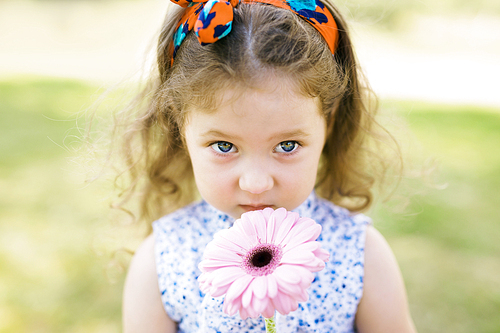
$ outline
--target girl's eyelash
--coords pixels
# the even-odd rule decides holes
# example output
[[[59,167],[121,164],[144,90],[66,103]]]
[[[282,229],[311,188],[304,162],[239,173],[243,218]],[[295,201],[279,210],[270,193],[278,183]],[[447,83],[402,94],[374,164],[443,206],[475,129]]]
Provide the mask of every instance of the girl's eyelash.
[[[232,143],[225,141],[217,141],[209,144],[209,147],[217,154],[222,155],[226,155],[235,152],[231,150],[236,149],[236,147]]]
[[[300,142],[293,140],[281,141],[274,149],[274,152],[288,156],[294,155],[297,151],[302,145]],[[228,155],[229,153],[233,153],[237,151],[237,149],[234,144],[226,141],[216,141],[208,144],[208,145],[213,151],[215,153],[219,155],[224,156]],[[290,147],[291,143],[294,146]],[[280,148],[283,151],[279,151]]]
[[[297,152],[297,150],[303,145],[297,141],[293,140],[289,140],[287,141],[283,141],[278,144],[275,148],[274,150],[278,153],[284,154],[289,156]],[[290,147],[288,147],[284,149],[282,145],[290,145],[288,144],[293,144],[293,146],[291,150],[287,151],[286,149],[290,149]],[[280,148],[284,151],[277,151],[278,148]]]

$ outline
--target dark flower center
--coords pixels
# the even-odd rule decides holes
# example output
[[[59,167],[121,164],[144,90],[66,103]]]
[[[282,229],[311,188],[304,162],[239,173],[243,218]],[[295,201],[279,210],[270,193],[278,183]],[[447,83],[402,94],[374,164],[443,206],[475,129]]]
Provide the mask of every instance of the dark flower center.
[[[244,271],[249,274],[253,276],[262,276],[270,274],[280,265],[280,261],[283,255],[281,247],[274,244],[259,244],[253,248],[246,254],[241,266]]]
[[[258,267],[263,267],[267,265],[272,261],[273,255],[269,250],[265,248],[255,253],[251,259],[251,262],[253,266]]]

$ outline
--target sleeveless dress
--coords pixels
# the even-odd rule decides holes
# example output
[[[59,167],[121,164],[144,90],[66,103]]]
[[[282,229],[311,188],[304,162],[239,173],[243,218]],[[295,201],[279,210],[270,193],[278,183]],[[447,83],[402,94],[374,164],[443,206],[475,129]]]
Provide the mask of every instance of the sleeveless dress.
[[[185,207],[154,222],[153,227],[155,238],[155,256],[159,287],[164,308],[171,319],[178,322],[178,332],[192,333],[233,332],[266,332],[263,317],[242,320],[239,315],[229,316],[222,312],[223,296],[215,298],[200,292],[197,279],[201,273],[197,267],[202,258],[206,245],[217,231],[231,226],[235,220],[203,201]],[[299,304],[299,309],[284,316],[276,312],[277,333],[306,332],[339,333],[356,332],[354,325],[356,310],[363,291],[364,259],[364,251],[366,228],[372,221],[362,214],[353,215],[348,211],[316,196],[314,192],[295,211],[301,216],[311,218],[322,225],[322,232],[318,240],[322,243],[322,247],[331,254],[324,270],[315,273],[315,278],[308,290],[310,300]]]

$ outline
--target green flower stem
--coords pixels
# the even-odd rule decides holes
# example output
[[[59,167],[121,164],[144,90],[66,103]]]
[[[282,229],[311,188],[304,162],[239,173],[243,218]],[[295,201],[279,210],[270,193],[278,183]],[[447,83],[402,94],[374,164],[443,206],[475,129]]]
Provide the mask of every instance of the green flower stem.
[[[265,322],[266,330],[267,333],[276,333],[276,329],[275,318],[274,316],[270,318],[265,318]]]

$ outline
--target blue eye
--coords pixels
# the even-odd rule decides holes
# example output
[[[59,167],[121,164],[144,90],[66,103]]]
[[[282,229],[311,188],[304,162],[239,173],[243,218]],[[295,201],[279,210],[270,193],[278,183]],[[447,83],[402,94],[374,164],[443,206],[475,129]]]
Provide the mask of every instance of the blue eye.
[[[224,154],[227,153],[234,152],[235,150],[235,148],[233,144],[228,142],[221,141],[213,144],[211,146],[216,152]]]
[[[290,153],[294,151],[298,148],[299,144],[295,141],[283,141],[275,148],[276,152],[283,153]]]

